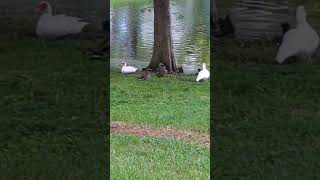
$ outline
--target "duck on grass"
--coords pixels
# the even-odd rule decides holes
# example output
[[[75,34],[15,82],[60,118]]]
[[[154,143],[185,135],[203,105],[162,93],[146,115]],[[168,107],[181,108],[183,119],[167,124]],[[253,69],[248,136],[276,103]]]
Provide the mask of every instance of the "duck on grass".
[[[81,19],[81,18],[69,16],[62,14],[57,15],[53,15],[52,8],[48,1],[42,1],[35,7],[35,12],[40,15],[36,28],[36,33],[38,37],[44,38],[48,38],[52,39],[69,35],[75,34],[79,34],[85,26],[89,24],[90,23],[84,22]]]
[[[297,25],[295,28],[291,29],[284,34],[281,45],[278,50],[276,58],[276,61],[280,64],[284,63],[288,58],[295,56],[301,57],[305,57],[307,58],[307,62],[310,63],[310,59],[315,53],[315,52],[319,45],[319,36],[318,34],[307,21],[307,15],[304,6],[298,6],[296,12],[296,17]]]
[[[154,70],[150,68],[146,67],[147,68],[142,68],[142,72],[141,76],[138,77],[139,80],[148,80],[151,76],[152,73],[154,73],[158,78],[167,76],[168,75],[168,71],[166,67],[166,66],[161,63],[160,63],[159,67]],[[206,64],[204,63],[203,62],[202,69],[198,69],[198,71],[194,73],[197,77],[196,78],[196,82],[200,82],[203,81],[208,80],[210,76],[210,72],[209,71],[206,67]],[[138,68],[129,65],[128,66],[126,62],[122,62],[121,64],[121,68],[120,72],[123,74],[130,74],[137,73],[138,69]],[[183,69],[182,66],[178,68],[178,72],[175,74],[181,74],[183,73]]]

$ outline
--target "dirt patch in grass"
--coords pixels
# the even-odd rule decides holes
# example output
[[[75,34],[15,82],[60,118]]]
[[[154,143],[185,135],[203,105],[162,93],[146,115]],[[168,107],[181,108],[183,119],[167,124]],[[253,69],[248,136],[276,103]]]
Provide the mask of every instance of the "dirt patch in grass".
[[[182,130],[176,129],[172,127],[156,128],[149,127],[143,126],[137,126],[128,124],[121,122],[111,122],[111,133],[118,133],[134,135],[141,137],[148,136],[153,137],[170,138],[174,138],[180,140],[184,140],[184,141],[197,143],[203,145],[209,145],[210,141],[209,134],[201,133],[192,131]]]

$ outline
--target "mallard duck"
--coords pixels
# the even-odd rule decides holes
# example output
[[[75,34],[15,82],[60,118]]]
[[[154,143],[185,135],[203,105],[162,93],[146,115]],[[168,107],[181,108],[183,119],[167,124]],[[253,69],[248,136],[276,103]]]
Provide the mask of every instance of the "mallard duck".
[[[276,61],[280,64],[281,64],[288,58],[294,56],[299,56],[306,55],[309,59],[314,53],[319,45],[319,37],[317,33],[310,25],[307,21],[306,18],[306,12],[304,6],[298,6],[297,9],[296,14],[296,18],[297,24],[296,28],[290,30],[286,32],[284,36],[281,44],[278,50],[276,57]]]
[[[40,17],[37,24],[36,29],[36,33],[38,37],[49,38],[55,38],[73,34],[77,34],[81,32],[84,27],[85,26],[89,24],[89,23],[81,21],[81,19],[77,17],[67,16],[63,14],[57,15],[53,15],[52,12],[52,8],[50,4],[46,1],[41,1],[36,7],[35,9],[36,13],[40,14]]]
[[[128,65],[124,62],[122,62],[121,65],[122,65],[121,72],[122,73],[124,74],[133,73],[137,71],[137,68],[136,68],[132,66],[126,66]]]
[[[197,82],[202,80],[206,80],[210,77],[210,73],[207,69],[205,63],[203,63],[203,65],[202,69],[198,74],[197,78],[196,79]]]
[[[148,69],[144,69],[143,74],[137,79],[141,80],[145,80],[149,79],[150,75],[148,71]]]
[[[168,72],[165,66],[163,65],[161,65],[158,69],[156,74],[157,74],[158,77],[162,77],[166,75]]]

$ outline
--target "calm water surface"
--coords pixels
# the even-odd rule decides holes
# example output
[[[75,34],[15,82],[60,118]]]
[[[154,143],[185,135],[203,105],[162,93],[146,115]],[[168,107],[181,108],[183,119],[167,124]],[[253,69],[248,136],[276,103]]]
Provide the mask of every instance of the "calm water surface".
[[[132,1],[128,2],[116,4],[111,4],[110,24],[111,36],[110,40],[111,48],[111,66],[118,66],[122,61],[126,61],[130,64],[141,68],[148,65],[152,56],[153,40],[153,21],[154,11],[152,1],[145,1],[142,3],[138,3],[141,1]],[[182,65],[186,73],[191,73],[195,72],[197,68],[201,67],[201,63],[204,62],[209,63],[210,53],[209,41],[210,33],[210,0],[175,0],[171,2],[171,22],[174,47],[174,52],[179,65]]]

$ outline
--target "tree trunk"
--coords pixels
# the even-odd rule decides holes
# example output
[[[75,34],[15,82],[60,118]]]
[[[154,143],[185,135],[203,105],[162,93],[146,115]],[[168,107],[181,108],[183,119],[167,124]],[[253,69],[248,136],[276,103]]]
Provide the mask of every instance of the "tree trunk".
[[[156,69],[159,65],[161,63],[166,67],[169,73],[177,70],[177,65],[173,50],[173,45],[171,31],[171,24],[170,13],[169,0],[154,0],[154,40],[153,53],[149,66],[149,68]]]
[[[135,12],[134,9],[135,8],[132,3],[129,4],[128,13],[128,18],[129,18],[134,22],[132,23],[128,23],[129,37],[130,41],[129,42],[130,46],[129,49],[129,53],[130,57],[136,58],[136,51],[138,46],[137,45],[137,28],[139,25],[138,18],[137,14],[133,13]]]

